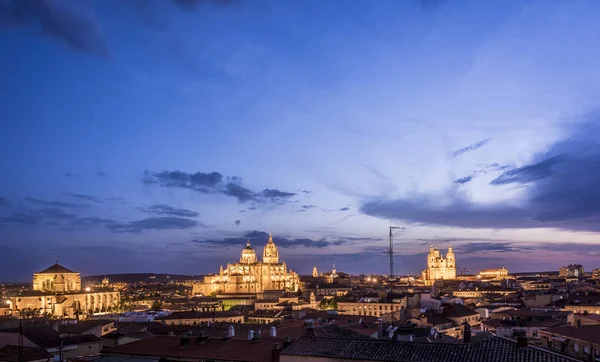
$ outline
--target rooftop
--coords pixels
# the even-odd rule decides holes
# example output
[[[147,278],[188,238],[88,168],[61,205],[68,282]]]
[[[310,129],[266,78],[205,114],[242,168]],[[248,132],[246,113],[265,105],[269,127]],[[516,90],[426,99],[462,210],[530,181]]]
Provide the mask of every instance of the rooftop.
[[[406,361],[451,362],[455,361],[470,362],[527,362],[531,361],[550,362],[569,362],[578,360],[534,347],[529,347],[517,349],[515,342],[501,337],[492,337],[466,344],[448,343],[431,343],[397,342],[374,340],[358,340],[317,338],[307,334],[295,341],[291,345],[281,352],[282,355],[290,355],[312,357],[337,358],[352,360],[387,361]]]
[[[32,361],[47,359],[52,359],[54,356],[45,350],[41,348],[33,347],[23,347],[23,362]],[[8,345],[0,348],[0,361],[7,362],[16,362],[20,361],[19,356],[19,346]]]
[[[563,336],[568,338],[600,344],[600,325],[589,325],[580,327],[570,326],[560,327],[543,330],[544,333],[546,333]]]
[[[37,273],[38,274],[47,274],[64,273],[74,273],[79,274],[57,263],[53,265],[42,271]]]
[[[223,340],[223,338],[208,338],[205,342],[198,344],[198,339],[193,337],[189,339],[189,344],[184,347],[180,347],[180,338],[175,336],[158,336],[156,337],[137,341],[114,347],[102,353],[104,355],[120,355],[143,356],[174,358],[213,359],[233,361],[260,362],[267,362],[272,361],[272,351],[276,343],[282,343],[284,339],[276,338],[261,338],[257,340],[235,339]]]

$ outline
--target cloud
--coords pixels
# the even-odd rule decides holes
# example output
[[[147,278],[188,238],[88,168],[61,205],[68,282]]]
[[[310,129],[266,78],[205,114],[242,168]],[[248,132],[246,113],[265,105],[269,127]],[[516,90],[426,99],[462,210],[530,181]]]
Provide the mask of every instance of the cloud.
[[[471,176],[466,176],[461,178],[454,181],[454,183],[459,184],[465,184],[471,181],[474,177],[473,175],[469,175]]]
[[[465,153],[471,151],[475,150],[483,146],[488,143],[492,139],[490,138],[483,140],[472,144],[466,147],[457,150],[451,153],[451,155],[455,157]]]
[[[476,228],[554,228],[577,231],[600,231],[600,143],[596,136],[600,131],[600,114],[593,114],[585,117],[583,121],[571,126],[568,136],[558,141],[546,150],[537,154],[529,165],[505,171],[490,183],[491,192],[502,192],[505,188],[514,184],[525,186],[524,198],[518,203],[479,204],[471,202],[459,194],[445,204],[437,204],[438,195],[419,195],[409,198],[389,199],[384,197],[371,199],[361,205],[361,211],[368,215],[417,223]]]
[[[249,239],[254,247],[258,246],[262,246],[268,242],[269,234],[264,231],[246,231],[242,236],[222,238],[223,239],[214,239],[210,238],[206,239],[197,239],[191,240],[192,243],[196,243],[204,246],[237,247],[243,248]],[[323,238],[315,240],[308,238],[291,238],[274,236],[273,239],[277,246],[283,248],[298,248],[305,247],[324,248],[330,246],[336,246],[350,241],[350,239],[336,238]]]
[[[90,206],[88,205],[76,204],[67,202],[59,201],[48,201],[29,197],[25,197],[26,200],[32,203],[45,206],[59,207],[72,208],[86,208]]]
[[[117,223],[107,224],[106,228],[113,232],[132,233],[138,233],[147,230],[181,230],[190,229],[199,226],[203,226],[200,222],[190,219],[178,217],[153,217],[125,223]]]
[[[526,184],[538,180],[546,178],[552,175],[552,168],[564,160],[561,154],[558,156],[554,156],[534,164],[506,171],[498,177],[490,182],[493,185],[504,185],[514,183]]]
[[[232,0],[171,0],[174,5],[178,8],[185,11],[192,11],[197,9],[200,5],[207,4],[223,6],[229,5],[235,2]]]
[[[302,205],[301,208],[309,210],[307,209],[310,209],[317,207],[314,205]]]
[[[107,176],[106,175],[106,173],[104,172],[96,172],[96,176],[101,177]]]
[[[154,205],[147,207],[140,207],[139,209],[144,212],[149,213],[155,214],[172,216],[181,217],[195,217],[199,216],[199,213],[191,210],[185,209],[180,209],[176,208],[166,205]]]
[[[71,173],[67,172],[65,172],[64,175],[66,177],[75,177],[75,175]]]
[[[48,208],[25,210],[12,210],[9,215],[0,218],[0,224],[6,225],[11,224],[31,226],[50,226],[64,230],[81,229],[87,229],[94,227],[115,223],[113,219],[106,219],[94,217],[80,217],[75,214],[66,212],[58,208],[49,207]]]
[[[287,192],[276,189],[267,189],[257,192],[251,190],[241,185],[242,180],[241,177],[235,176],[226,177],[218,172],[205,173],[199,172],[191,174],[180,171],[171,171],[157,172],[145,171],[142,181],[148,185],[156,184],[162,187],[190,189],[202,193],[212,193],[221,194],[236,198],[240,202],[253,201],[257,203],[271,202],[280,204],[286,202],[286,200],[297,195],[296,193]]]
[[[89,195],[74,193],[66,193],[65,195],[69,196],[70,197],[86,201],[98,203],[102,203],[106,202],[102,199],[98,197]]]
[[[75,7],[68,7],[67,2],[48,0],[8,0],[0,2],[0,13],[2,17],[3,25],[18,26],[33,25],[40,28],[40,33],[54,38],[65,44],[72,50],[104,56],[108,56],[108,50],[97,24],[90,18],[85,16]]]
[[[10,203],[6,198],[0,197],[0,206],[6,206],[10,204]]]
[[[345,211],[343,212],[348,211],[351,209],[348,207],[343,207],[338,210],[340,211]]]
[[[235,220],[236,227],[237,226],[239,226],[241,222],[241,220]]]
[[[308,190],[302,190],[301,192],[305,194],[309,194],[312,192]]]

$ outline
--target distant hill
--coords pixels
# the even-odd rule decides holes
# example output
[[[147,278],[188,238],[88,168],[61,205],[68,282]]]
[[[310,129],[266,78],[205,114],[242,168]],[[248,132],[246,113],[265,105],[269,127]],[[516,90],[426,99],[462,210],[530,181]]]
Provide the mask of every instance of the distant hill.
[[[110,282],[125,282],[129,283],[142,282],[164,282],[175,281],[198,280],[203,280],[203,275],[190,275],[168,274],[146,273],[127,273],[125,274],[108,274],[89,276],[82,277],[84,282],[91,282],[100,283],[104,278],[108,278]]]

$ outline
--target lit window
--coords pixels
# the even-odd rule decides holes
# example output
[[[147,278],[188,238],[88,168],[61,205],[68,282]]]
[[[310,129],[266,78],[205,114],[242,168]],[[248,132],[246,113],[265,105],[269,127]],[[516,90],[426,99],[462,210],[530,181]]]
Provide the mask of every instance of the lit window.
[[[578,352],[579,351],[579,347],[578,344],[574,344],[573,348],[575,352]]]
[[[584,346],[583,349],[584,354],[589,354],[590,350],[589,352],[589,348],[588,346]]]

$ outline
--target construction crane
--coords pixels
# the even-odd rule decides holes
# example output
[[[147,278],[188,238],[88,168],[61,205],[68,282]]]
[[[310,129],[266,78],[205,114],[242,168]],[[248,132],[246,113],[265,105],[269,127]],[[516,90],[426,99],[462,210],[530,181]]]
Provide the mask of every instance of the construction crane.
[[[389,274],[389,278],[390,290],[389,296],[391,323],[389,324],[393,325],[394,316],[393,307],[394,280],[394,255],[393,242],[394,230],[405,230],[406,228],[404,227],[390,226],[389,231],[389,249],[384,252],[389,255],[390,270]]]

